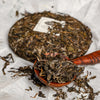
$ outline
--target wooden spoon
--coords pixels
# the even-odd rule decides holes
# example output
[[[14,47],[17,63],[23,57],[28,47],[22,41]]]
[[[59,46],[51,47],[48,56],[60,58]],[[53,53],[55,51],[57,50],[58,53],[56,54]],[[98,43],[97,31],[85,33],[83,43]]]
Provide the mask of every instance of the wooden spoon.
[[[84,56],[82,56],[78,58],[71,60],[71,61],[77,65],[92,65],[98,63],[100,63],[100,50],[95,52],[94,52]],[[48,83],[43,77],[39,76],[39,71],[36,69],[34,69],[36,75],[41,82],[48,86],[53,87],[61,87],[67,85],[72,82],[73,81],[71,81],[64,83],[53,83],[55,82]],[[75,80],[76,76],[72,79]],[[36,60],[34,64],[37,62]],[[66,58],[67,58],[67,57],[66,56]]]

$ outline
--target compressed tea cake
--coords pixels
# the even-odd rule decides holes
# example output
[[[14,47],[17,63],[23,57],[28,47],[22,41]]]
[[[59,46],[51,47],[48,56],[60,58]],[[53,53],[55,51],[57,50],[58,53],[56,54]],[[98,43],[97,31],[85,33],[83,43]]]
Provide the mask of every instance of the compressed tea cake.
[[[9,45],[14,52],[16,54],[22,58],[32,62],[36,59],[40,60],[44,58],[45,58],[45,56],[49,54],[52,56],[56,56],[57,54],[61,54],[66,56],[72,59],[79,57],[85,54],[87,51],[91,43],[91,38],[92,36],[89,28],[76,19],[68,15],[57,14],[45,11],[40,13],[29,14],[17,21],[11,28],[9,32],[8,37]],[[51,20],[44,21],[46,22],[44,23],[48,26],[46,30],[45,32],[43,27],[41,30],[41,28],[44,25],[40,25],[41,27],[37,27],[37,24],[41,23],[39,22],[44,16],[45,18],[46,19],[51,18]]]

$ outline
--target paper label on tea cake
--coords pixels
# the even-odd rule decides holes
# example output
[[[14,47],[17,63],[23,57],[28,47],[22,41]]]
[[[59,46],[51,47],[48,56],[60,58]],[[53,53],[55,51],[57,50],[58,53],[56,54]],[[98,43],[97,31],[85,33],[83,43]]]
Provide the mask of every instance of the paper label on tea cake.
[[[41,17],[41,18],[38,22],[33,30],[34,31],[42,32],[47,33],[48,31],[49,26],[51,29],[52,25],[52,24],[49,23],[54,22],[55,22],[59,23],[63,25],[65,25],[65,21],[62,21],[56,20],[52,18],[45,17]]]

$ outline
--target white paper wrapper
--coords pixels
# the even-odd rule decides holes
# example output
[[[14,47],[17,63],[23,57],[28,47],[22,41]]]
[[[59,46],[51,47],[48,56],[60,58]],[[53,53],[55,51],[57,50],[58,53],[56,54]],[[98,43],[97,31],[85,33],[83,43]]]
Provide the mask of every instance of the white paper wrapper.
[[[68,14],[76,18],[81,21],[88,26],[89,26],[93,34],[93,39],[92,37],[93,42],[90,47],[90,48],[87,53],[87,54],[94,51],[99,50],[100,50],[100,0],[0,0],[0,56],[4,56],[8,54],[8,53],[12,53],[14,57],[15,61],[15,63],[10,64],[6,70],[5,70],[7,74],[4,76],[2,73],[2,68],[4,63],[1,59],[0,62],[0,100],[32,100],[34,99],[29,96],[34,96],[39,90],[40,89],[36,86],[30,81],[25,77],[19,77],[21,78],[12,79],[10,76],[12,75],[7,72],[11,67],[15,67],[16,68],[20,66],[29,65],[33,65],[33,64],[27,61],[20,58],[13,53],[9,47],[7,38],[10,27],[19,19],[23,16],[19,15],[19,17],[15,17],[15,13],[18,9],[19,13],[24,13],[25,10],[32,13],[46,10],[54,12],[59,12],[63,13]],[[90,81],[92,82],[88,83],[93,87],[95,92],[100,90],[100,64],[95,64],[97,65],[92,65],[86,66],[85,73],[87,70],[92,72],[92,75],[96,75],[98,77],[95,79]],[[33,100],[53,100],[52,94],[56,93],[49,87],[47,88],[42,88],[43,92],[46,96],[46,98],[43,98],[37,97]],[[72,100],[73,97],[78,95],[74,93],[68,93],[68,98],[65,100]],[[28,86],[31,86],[33,90],[34,91],[26,91],[24,90],[30,87]],[[95,100],[100,100],[100,95],[99,95],[97,96],[96,96]],[[63,86],[64,91],[66,91],[66,90]],[[71,85],[70,83],[69,86]]]

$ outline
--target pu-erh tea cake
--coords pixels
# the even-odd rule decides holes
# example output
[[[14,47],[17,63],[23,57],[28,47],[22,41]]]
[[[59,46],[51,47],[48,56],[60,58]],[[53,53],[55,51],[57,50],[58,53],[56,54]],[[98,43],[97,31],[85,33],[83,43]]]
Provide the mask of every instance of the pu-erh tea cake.
[[[29,14],[25,16],[16,22],[11,28],[9,32],[8,37],[9,44],[12,50],[19,56],[27,60],[32,62],[36,59],[40,60],[41,59],[45,58],[46,55],[48,55],[48,53],[52,56],[54,56],[58,54],[61,54],[66,56],[71,59],[73,59],[81,56],[85,54],[87,51],[91,43],[91,36],[92,36],[89,28],[76,19],[68,15],[58,14],[53,13],[45,11],[40,13]]]

